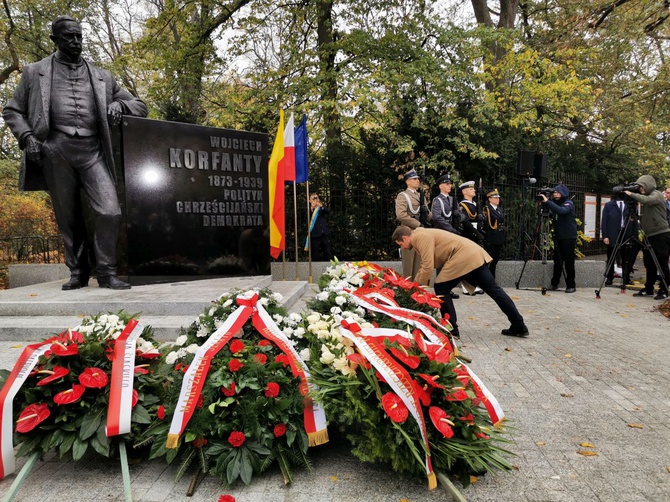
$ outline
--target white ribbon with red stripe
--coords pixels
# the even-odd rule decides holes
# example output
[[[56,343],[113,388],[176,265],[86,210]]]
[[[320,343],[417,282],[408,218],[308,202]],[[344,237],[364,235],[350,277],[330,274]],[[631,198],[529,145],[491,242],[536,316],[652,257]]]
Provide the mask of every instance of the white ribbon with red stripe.
[[[420,433],[425,446],[425,465],[430,489],[436,487],[436,478],[434,474],[430,457],[430,447],[427,434],[426,425],[421,405],[412,384],[412,378],[403,367],[396,363],[391,356],[387,354],[381,345],[375,339],[366,339],[365,335],[361,337],[362,330],[358,324],[348,322],[340,318],[340,331],[343,336],[353,341],[357,348],[362,354],[382,376],[407,407],[419,426]]]
[[[0,393],[0,447],[1,451],[0,462],[0,480],[15,471],[15,460],[13,448],[13,400],[16,395],[37,363],[40,356],[51,348],[52,340],[39,343],[28,345],[23,351],[13,368]]]
[[[504,419],[505,415],[498,401],[474,372],[473,370],[463,363],[459,365],[466,370],[474,382],[473,386],[476,394],[481,400],[485,407],[491,419],[493,425],[496,426]]]
[[[136,350],[136,343],[145,328],[137,320],[131,319],[115,342],[112,366],[106,433],[107,437],[129,433],[131,429],[132,401]]]

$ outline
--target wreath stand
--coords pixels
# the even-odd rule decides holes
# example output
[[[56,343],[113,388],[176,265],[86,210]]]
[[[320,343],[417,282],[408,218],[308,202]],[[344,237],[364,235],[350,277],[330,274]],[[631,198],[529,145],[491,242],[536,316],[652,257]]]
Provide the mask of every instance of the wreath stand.
[[[39,456],[39,452],[34,452],[28,459],[13,482],[5,496],[1,502],[12,502],[21,487],[30,473]],[[132,502],[132,494],[128,461],[125,442],[122,438],[118,442],[125,497],[125,502]]]

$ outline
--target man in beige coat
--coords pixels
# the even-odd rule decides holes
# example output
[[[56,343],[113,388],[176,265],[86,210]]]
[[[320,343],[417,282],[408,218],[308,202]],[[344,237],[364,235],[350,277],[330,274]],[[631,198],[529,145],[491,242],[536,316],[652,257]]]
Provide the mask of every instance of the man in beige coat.
[[[527,337],[529,332],[520,313],[512,300],[496,282],[487,265],[492,259],[485,250],[473,242],[460,236],[437,229],[411,228],[404,226],[398,226],[391,237],[403,250],[412,249],[420,256],[420,268],[414,280],[420,284],[427,285],[435,269],[437,273],[434,286],[435,293],[442,298],[441,312],[443,316],[448,313],[448,318],[454,329],[452,335],[459,337],[457,317],[453,302],[449,292],[460,281],[466,282],[472,287],[478,286],[493,299],[512,324],[509,329],[502,329],[502,334],[510,336]]]
[[[419,176],[415,170],[411,170],[403,176],[407,188],[397,195],[395,203],[395,213],[399,224],[407,226],[412,229],[421,227],[421,198],[419,190],[423,189],[421,186],[421,181]],[[417,256],[416,258],[412,249],[402,250],[402,262],[403,276],[408,277],[413,280],[419,268],[420,262]],[[432,218],[430,210],[424,200],[423,210],[427,221]]]

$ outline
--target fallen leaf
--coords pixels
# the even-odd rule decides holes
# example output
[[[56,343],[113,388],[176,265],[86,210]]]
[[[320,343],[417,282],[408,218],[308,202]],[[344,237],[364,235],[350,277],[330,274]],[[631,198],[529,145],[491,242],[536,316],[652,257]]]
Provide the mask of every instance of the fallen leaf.
[[[474,316],[469,316],[468,319],[471,320],[476,320],[478,319]]]
[[[583,456],[597,456],[598,454],[597,452],[589,450],[578,450],[577,453]]]
[[[627,424],[628,427],[640,429],[644,428],[644,425],[642,424],[632,423]]]
[[[583,331],[580,329],[575,329],[576,334],[577,333],[581,333]]]
[[[544,442],[536,442],[535,444],[538,446],[544,446],[547,444]]]
[[[666,470],[670,473],[670,466],[665,468],[667,469]]]
[[[630,316],[627,314],[621,314],[621,317],[627,318]]]
[[[560,396],[563,397],[570,398],[574,397],[574,394],[568,393],[561,393]]]
[[[36,297],[39,295],[35,293],[33,293],[28,295],[31,297]]]
[[[636,406],[632,408],[632,411],[641,411],[643,410],[639,407]]]
[[[476,476],[470,475],[470,483],[473,484],[477,482],[478,481],[478,477]]]
[[[564,357],[566,358],[570,358],[573,356],[569,353],[566,353]]]
[[[409,502],[409,500],[404,498],[402,500],[401,498],[399,502]]]
[[[20,344],[16,345],[10,347],[12,348],[20,348],[24,347]]]
[[[505,347],[505,351],[510,352],[511,352],[514,350],[508,347],[506,349]]]
[[[635,308],[635,304],[629,304],[628,307],[631,308]]]
[[[338,479],[338,477],[336,476],[332,476],[331,474],[330,479],[333,481],[337,481]]]
[[[595,445],[587,442],[584,442],[580,443],[581,448],[582,447],[589,448],[595,448]]]
[[[558,475],[554,475],[556,476],[551,476],[551,479],[558,480],[560,480],[560,476]]]
[[[519,466],[515,465],[512,465],[512,469],[518,471],[520,470]]]

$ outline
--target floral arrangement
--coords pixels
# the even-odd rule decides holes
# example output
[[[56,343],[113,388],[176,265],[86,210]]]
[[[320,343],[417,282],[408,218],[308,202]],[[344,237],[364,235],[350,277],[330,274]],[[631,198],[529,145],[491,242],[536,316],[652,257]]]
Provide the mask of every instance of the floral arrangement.
[[[15,402],[21,405],[14,409],[15,431],[14,443],[20,445],[17,455],[24,456],[36,452],[56,451],[61,458],[67,456],[78,461],[90,448],[107,457],[111,456],[115,442],[105,432],[110,396],[110,384],[116,341],[133,317],[123,312],[83,318],[80,326],[48,339],[41,345],[44,349],[35,366],[18,392]],[[153,341],[151,328],[145,328],[136,342],[136,348],[132,398],[131,432],[124,435],[128,440],[137,435],[144,424],[149,424],[157,413],[162,397],[162,379],[156,372],[159,353]],[[0,383],[4,384],[10,373],[3,370]]]
[[[353,292],[374,293],[388,299],[388,304],[430,314],[446,334],[451,327],[439,314],[439,299],[416,284],[400,277],[396,272],[369,264],[344,264],[334,263],[318,281],[324,288],[308,306],[321,312],[308,313],[301,324],[305,334],[305,342],[297,342],[309,347],[309,363],[314,381],[320,388],[319,398],[329,418],[333,419],[352,443],[354,454],[363,461],[389,463],[395,471],[425,475],[426,455],[429,453],[433,469],[455,474],[465,486],[470,483],[470,474],[513,468],[504,457],[510,453],[499,445],[506,443],[502,422],[495,426],[486,406],[491,407],[490,396],[469,369],[460,361],[457,347],[445,335],[440,343],[426,343],[423,332],[400,316],[394,317],[363,307],[364,302],[358,302]],[[370,327],[395,329],[395,334],[373,338],[379,352],[398,373],[407,374],[424,419],[425,433],[423,438],[420,423],[414,419],[406,403],[388,383],[389,373],[385,375],[372,365],[342,328],[345,324],[363,330]]]
[[[179,478],[193,460],[198,459],[201,470],[221,477],[225,484],[231,484],[239,478],[246,484],[250,483],[254,474],[262,472],[276,460],[280,467],[286,483],[291,482],[291,465],[310,466],[307,456],[308,438],[303,425],[304,396],[300,391],[301,381],[292,374],[289,357],[275,344],[262,336],[249,320],[213,358],[196,407],[175,449],[166,448],[168,433],[187,370],[200,346],[240,307],[236,301],[237,296],[248,296],[250,292],[235,291],[223,295],[210,307],[164,351],[164,362],[171,369],[166,376],[167,393],[165,410],[148,430],[145,436],[154,442],[150,458],[166,455],[169,463],[179,456],[181,463]],[[253,290],[259,297],[257,301],[275,321],[286,325],[285,332],[299,337],[300,330],[293,331],[289,324],[297,325],[295,313],[291,319],[280,305],[282,296],[267,290]]]

